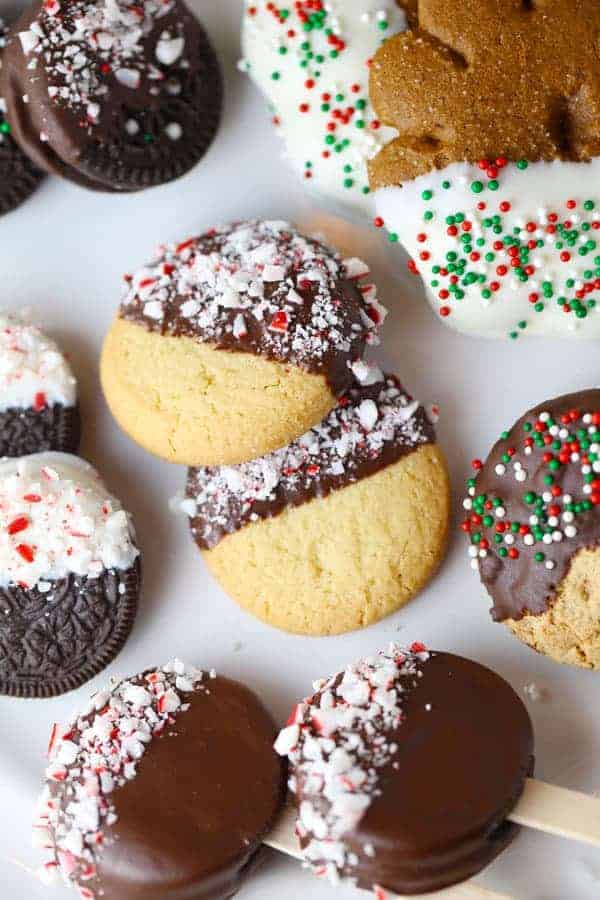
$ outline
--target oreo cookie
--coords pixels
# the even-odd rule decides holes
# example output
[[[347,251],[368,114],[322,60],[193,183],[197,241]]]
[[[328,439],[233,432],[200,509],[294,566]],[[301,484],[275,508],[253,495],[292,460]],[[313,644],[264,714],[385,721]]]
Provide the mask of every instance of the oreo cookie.
[[[204,29],[180,0],[147,0],[142,7],[133,0],[74,0],[68,3],[48,0],[35,3],[16,23],[8,43],[2,85],[16,140],[39,166],[88,188],[107,191],[136,191],[173,180],[191,169],[205,153],[217,132],[222,106],[222,78],[218,60]]]
[[[76,452],[80,444],[81,431],[76,380],[67,361],[57,345],[36,327],[13,316],[0,315],[0,457],[15,457],[46,451]]]
[[[50,854],[38,873],[45,884],[63,880],[81,900],[221,900],[235,896],[263,855],[262,844],[284,803],[286,767],[274,752],[275,725],[258,697],[242,683],[174,661],[110,685],[94,694],[81,713],[64,725],[54,725],[50,735],[45,783],[34,828],[34,842]]]
[[[5,102],[0,96],[0,215],[7,213],[18,207],[36,188],[44,176],[31,162],[15,142],[12,137],[10,124],[5,115]],[[0,18],[0,54],[3,53],[6,42],[7,27]]]
[[[80,686],[107,666],[122,648],[134,624],[140,587],[140,562],[130,519],[117,500],[108,493],[96,471],[79,457],[58,453],[42,453],[0,463],[0,667],[0,694],[18,697],[53,697]]]

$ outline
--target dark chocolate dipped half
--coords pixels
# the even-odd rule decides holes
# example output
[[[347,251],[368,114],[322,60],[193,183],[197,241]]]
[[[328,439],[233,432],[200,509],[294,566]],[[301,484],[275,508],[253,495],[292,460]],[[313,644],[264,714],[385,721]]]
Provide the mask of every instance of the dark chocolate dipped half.
[[[11,135],[11,126],[6,116],[6,104],[0,93],[0,215],[4,215],[17,207],[36,189],[43,177],[43,173],[37,169],[19,147]],[[4,20],[0,18],[0,71],[3,63],[3,56],[6,45],[8,30]]]
[[[12,315],[0,315],[0,457],[16,457],[44,451],[76,452],[80,443],[81,429],[76,380],[68,363],[57,344],[34,326]]]
[[[527,615],[541,615],[551,608],[559,586],[568,572],[574,556],[582,549],[598,546],[600,536],[600,389],[590,389],[544,402],[521,417],[510,430],[503,433],[484,463],[474,459],[475,474],[468,482],[468,495],[464,503],[467,514],[462,526],[469,537],[471,559],[493,601],[492,614],[493,620],[520,619]]]
[[[376,343],[376,332],[385,315],[372,284],[360,283],[368,274],[368,266],[356,259],[343,260],[336,252],[313,238],[305,237],[286,222],[253,220],[213,229],[198,237],[192,237],[178,244],[162,245],[154,261],[126,279],[129,286],[120,308],[120,317],[163,335],[190,337],[223,349],[263,356],[274,361],[293,364],[311,373],[324,374],[335,396],[350,386],[352,379],[350,364],[362,357],[366,344]]]
[[[298,807],[297,831],[304,856],[313,871],[336,882],[345,878],[366,889],[383,888],[399,894],[427,893],[466,880],[490,863],[516,835],[518,828],[507,821],[533,768],[533,737],[531,723],[522,701],[502,678],[479,664],[451,654],[426,651],[420,643],[406,651],[395,645],[316,685],[316,694],[297,705],[275,748],[290,760],[290,787]]]
[[[141,6],[130,0],[56,0],[34,3],[11,29],[2,81],[10,120],[18,143],[39,167],[96,190],[134,191],[169,181],[191,169],[205,153],[217,132],[222,106],[222,79],[218,60],[202,26],[180,0],[148,0]]]
[[[362,384],[356,381],[355,386],[342,396],[337,406],[320,424],[286,447],[250,462],[234,466],[190,468],[182,508],[189,517],[192,534],[200,549],[212,549],[226,536],[253,522],[279,515],[284,509],[300,505],[361,480],[392,464],[421,446],[435,442],[434,428],[424,408],[406,393],[394,375],[383,375],[377,368],[367,368],[361,363],[357,370],[366,381]]]
[[[273,749],[275,725],[256,696],[240,683],[175,662],[120,682],[93,696],[89,707],[64,728],[53,732],[45,791],[41,799],[36,830],[41,845],[51,848],[52,856],[44,871],[47,876],[61,876],[87,900],[225,900],[235,894],[261,851],[262,840],[270,830],[283,803],[285,792],[285,768]]]
[[[79,687],[108,665],[122,648],[134,624],[140,588],[140,562],[130,520],[118,501],[108,493],[94,469],[76,456],[49,452],[0,462],[0,683],[0,694],[30,698],[48,698]]]

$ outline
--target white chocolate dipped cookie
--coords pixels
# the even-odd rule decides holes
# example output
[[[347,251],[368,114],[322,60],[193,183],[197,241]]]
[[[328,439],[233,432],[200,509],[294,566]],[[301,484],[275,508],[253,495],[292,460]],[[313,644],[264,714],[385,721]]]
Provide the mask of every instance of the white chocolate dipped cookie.
[[[286,156],[309,187],[334,200],[370,214],[372,206],[366,164],[396,132],[382,125],[373,112],[368,95],[369,65],[382,40],[407,28],[406,14],[393,0],[364,0],[296,3],[283,5],[247,0],[244,11],[242,37],[244,58],[240,64],[267,98],[273,110],[273,121],[285,142]]]
[[[484,336],[517,338],[521,335],[599,337],[600,255],[597,239],[600,222],[600,66],[597,49],[600,8],[595,0],[524,3],[518,0],[419,0],[411,30],[393,37],[379,49],[371,68],[370,97],[380,121],[399,132],[369,163],[370,184],[376,195],[376,225],[387,228],[391,242],[400,242],[411,256],[410,269],[423,279],[428,298],[443,321],[461,331]]]

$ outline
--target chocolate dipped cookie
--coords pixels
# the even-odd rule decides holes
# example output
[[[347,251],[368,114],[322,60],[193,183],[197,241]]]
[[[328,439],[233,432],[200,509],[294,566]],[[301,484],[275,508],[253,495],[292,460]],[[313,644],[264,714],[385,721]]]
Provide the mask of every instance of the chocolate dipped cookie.
[[[291,444],[266,456],[237,466],[190,469],[182,509],[189,516],[192,535],[202,552],[207,565],[222,586],[241,606],[267,623],[287,631],[317,635],[334,634],[364,627],[394,612],[415,595],[432,577],[445,552],[450,504],[447,468],[426,410],[407,395],[396,378],[363,365],[363,384],[356,382],[324,420]]]
[[[470,541],[469,556],[491,598],[493,620],[505,623],[525,643],[560,662],[600,670],[600,506],[600,390],[592,389],[546,401],[523,415],[510,430],[504,431],[484,462],[473,460],[474,476],[468,480],[468,495],[464,502],[466,517],[462,525]]]
[[[316,5],[311,1],[292,4],[289,10],[279,8],[271,2],[246,0],[242,28],[243,59],[239,67],[249,75],[268,100],[274,125],[284,141],[286,156],[307,186],[318,193],[363,212],[371,212],[372,205],[366,164],[396,133],[377,120],[369,99],[368,82],[370,61],[383,40],[407,27],[406,14],[394,0],[355,0],[351,3],[338,0]]]
[[[43,177],[43,173],[38,170],[21,150],[11,135],[11,126],[6,117],[6,103],[0,93],[0,215],[7,213],[21,205],[37,187]],[[7,36],[7,27],[4,20],[0,18],[0,72],[3,64],[3,54],[6,46]]]
[[[27,9],[11,30],[5,54],[0,87],[15,140],[38,167],[92,189],[104,191],[134,191],[164,183],[183,175],[203,157],[217,130],[222,104],[222,82],[218,61],[202,26],[180,0],[147,0],[141,5],[131,0],[39,0]]]
[[[234,895],[258,858],[262,841],[274,823],[285,796],[285,768],[272,748],[276,727],[257,697],[247,687],[211,672],[206,673],[175,660],[164,666],[112,684],[94,695],[87,708],[62,729],[55,725],[51,736],[45,789],[40,800],[35,842],[51,850],[51,858],[40,873],[48,881],[62,878],[84,900],[226,900]]]
[[[10,315],[0,315],[0,457],[16,457],[46,451],[77,452],[80,442],[81,432],[76,380],[68,362],[56,343],[34,326]]]
[[[597,245],[600,209],[600,60],[597,49],[600,32],[600,6],[593,0],[418,0],[412,29],[389,40],[379,50],[371,67],[370,95],[378,118],[399,133],[370,163],[370,181],[376,197],[377,225],[387,227],[391,241],[402,243],[411,257],[410,268],[422,277],[430,304],[448,325],[472,334],[515,338],[522,335],[599,337],[600,256]]]
[[[501,853],[517,834],[519,828],[508,820],[533,769],[533,731],[525,706],[510,686],[497,674],[475,662],[448,653],[428,652],[421,643],[405,650],[393,644],[384,651],[364,659],[333,676],[315,683],[315,693],[294,707],[287,726],[280,734],[275,749],[290,760],[290,789],[298,808],[297,833],[304,859],[314,873],[338,883],[342,878],[385,898],[387,889],[399,895],[428,893],[471,878]]]
[[[133,627],[140,586],[140,562],[130,519],[117,499],[109,494],[96,471],[78,456],[48,452],[0,462],[0,694],[30,698],[55,696],[78,687],[106,667],[119,652]]]
[[[126,293],[104,344],[100,375],[108,405],[121,427],[144,448],[168,461],[193,465],[215,465],[241,463],[289,443],[321,419],[353,381],[352,365],[359,363],[366,346],[375,342],[377,330],[386,313],[377,301],[375,287],[365,280],[369,268],[357,259],[344,259],[319,241],[302,235],[286,222],[254,220],[208,231],[203,235],[160,247],[153,262],[126,278]]]

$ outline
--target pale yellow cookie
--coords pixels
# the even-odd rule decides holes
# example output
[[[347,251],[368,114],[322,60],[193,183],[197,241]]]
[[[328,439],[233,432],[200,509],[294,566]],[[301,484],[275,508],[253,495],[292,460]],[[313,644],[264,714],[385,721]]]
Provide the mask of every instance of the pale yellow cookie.
[[[126,433],[148,451],[171,462],[192,465],[232,464],[256,457],[281,446],[322,418],[336,402],[325,378],[252,355],[222,350],[188,337],[170,337],[148,331],[139,324],[116,318],[107,336],[101,359],[101,381],[106,400],[116,420]]]
[[[284,448],[238,466],[190,468],[181,508],[190,518],[191,532],[209,567],[222,586],[242,607],[269,624],[290,632],[317,635],[336,634],[367,626],[399,609],[425,585],[437,568],[446,547],[450,506],[449,482],[445,459],[437,444],[433,422],[436,417],[405,392],[397,378],[371,367],[363,384],[356,384],[320,423]]]
[[[448,474],[442,453],[436,445],[425,445],[371,476],[297,507],[289,507],[276,517],[253,523],[224,538],[215,548],[203,552],[206,564],[227,593],[248,611],[270,625],[297,634],[332,635],[365,627],[398,610],[425,586],[437,569],[446,548],[450,503]]]
[[[101,361],[101,380],[108,404],[121,427],[145,449],[171,462],[199,466],[240,463],[283,446],[321,420],[364,367],[362,359],[366,346],[377,342],[377,330],[385,315],[372,284],[364,283],[369,268],[357,258],[346,259],[317,240],[302,235],[286,222],[252,220],[209,231],[202,235],[160,247],[154,261],[126,278],[127,290],[106,340]]]
[[[559,662],[591,669],[600,669],[600,549],[586,549],[580,551],[573,559],[568,573],[558,587],[555,598],[547,611],[539,615],[527,615],[519,620],[507,620],[506,624],[517,637],[537,651],[550,657]]]

